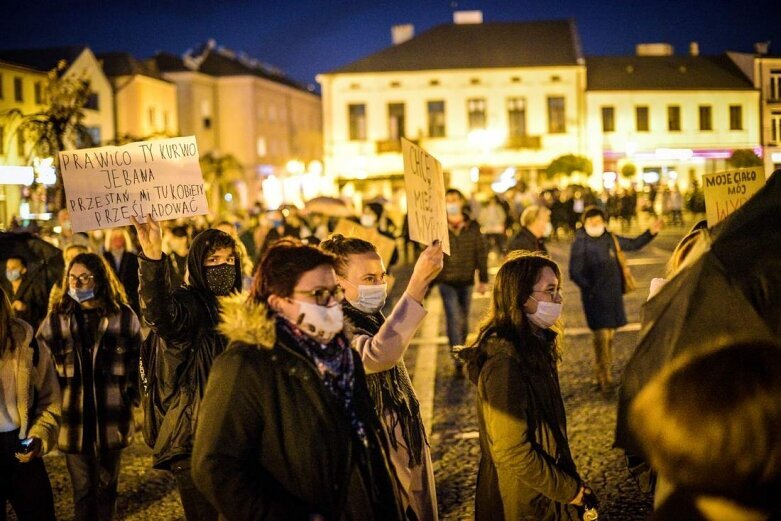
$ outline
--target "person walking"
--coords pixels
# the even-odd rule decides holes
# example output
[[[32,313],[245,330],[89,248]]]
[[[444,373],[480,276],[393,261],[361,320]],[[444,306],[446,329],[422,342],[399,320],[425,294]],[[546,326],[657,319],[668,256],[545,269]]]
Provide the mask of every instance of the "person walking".
[[[58,449],[65,454],[67,467],[71,478],[76,521],[110,520],[114,515],[122,449],[130,445],[134,431],[133,406],[139,404],[137,374],[141,332],[138,318],[110,281],[109,269],[101,256],[91,253],[82,253],[73,258],[65,273],[64,283],[69,289],[53,307],[41,325],[36,337],[40,348],[51,350],[62,394],[62,423],[58,439]]]
[[[131,307],[137,315],[140,315],[139,295],[138,294],[139,279],[138,260],[137,255],[131,250],[132,246],[132,242],[129,234],[125,228],[116,228],[111,231],[106,240],[106,247],[103,255],[121,283],[128,298]]]
[[[403,357],[415,332],[426,316],[423,303],[430,283],[442,269],[443,255],[441,244],[435,244],[425,249],[416,263],[406,290],[387,319],[381,312],[387,297],[386,268],[374,245],[358,238],[335,235],[320,244],[320,248],[336,257],[337,281],[344,290],[345,298],[342,302],[343,313],[353,326],[352,347],[359,352],[366,371],[369,392],[391,446],[390,456],[403,494],[404,504],[419,521],[435,521],[437,517],[437,505],[431,456],[418,401],[404,362]]]
[[[530,205],[523,212],[520,219],[521,229],[511,239],[508,246],[508,251],[521,250],[536,252],[548,253],[544,240],[552,234],[552,225],[550,220],[551,212],[547,208],[536,205]]]
[[[158,335],[165,347],[165,376],[159,384],[166,392],[165,400],[167,407],[153,450],[153,467],[170,471],[174,475],[186,517],[190,521],[194,520],[215,521],[218,516],[216,510],[196,487],[191,476],[191,458],[195,425],[201,411],[201,403],[214,359],[223,352],[227,343],[225,338],[218,333],[219,311],[217,297],[240,291],[242,286],[241,260],[234,240],[230,235],[215,229],[208,229],[195,236],[187,255],[187,283],[174,288],[169,273],[170,264],[162,250],[161,227],[148,215],[146,222],[141,224],[134,218],[130,218],[137,230],[142,252],[139,256],[140,270],[140,295],[143,317],[150,325],[153,334]]]
[[[489,199],[487,204],[480,213],[479,221],[482,226],[484,234],[489,245],[489,249],[496,249],[498,255],[504,255],[506,252],[506,247],[507,237],[506,230],[508,217],[508,213],[499,196],[495,195]]]
[[[571,278],[580,289],[588,326],[593,333],[593,345],[595,356],[595,370],[598,386],[603,393],[609,393],[612,389],[612,343],[616,329],[625,325],[627,321],[623,299],[623,274],[618,257],[617,244],[623,251],[637,251],[652,241],[661,229],[662,221],[656,218],[647,231],[634,239],[612,234],[606,230],[604,212],[595,206],[587,208],[583,215],[583,226],[577,232],[571,247],[569,270]]]
[[[60,389],[49,350],[33,344],[34,332],[29,324],[14,317],[12,307],[4,291],[0,290],[0,520],[6,520],[6,501],[10,503],[18,519],[49,521],[55,519],[55,514],[52,489],[42,456],[50,452],[56,445],[61,417]]]
[[[387,442],[370,399],[362,362],[343,330],[342,289],[336,281],[334,257],[314,247],[291,241],[282,241],[270,247],[258,266],[249,299],[241,294],[222,300],[221,330],[231,341],[229,349],[216,359],[199,413],[209,421],[198,421],[193,454],[193,477],[198,487],[226,520],[262,519],[313,519],[398,520],[405,519],[387,452]]]
[[[479,280],[477,291],[482,294],[486,292],[488,283],[487,254],[486,244],[478,223],[470,218],[464,211],[466,200],[461,192],[452,188],[446,191],[446,206],[450,247],[450,255],[445,257],[443,270],[434,281],[439,288],[445,311],[447,335],[451,349],[465,343],[468,331],[472,297],[475,281],[475,272],[477,272]],[[463,362],[454,356],[455,375],[462,375]]]
[[[475,500],[475,520],[580,520],[576,508],[590,491],[580,478],[568,444],[565,410],[560,390],[557,367],[560,357],[558,343],[561,332],[558,326],[562,308],[561,273],[557,264],[543,254],[517,251],[510,254],[497,273],[489,312],[481,323],[475,343],[458,354],[467,360],[468,377],[477,387],[481,455]]]
[[[46,288],[39,276],[29,272],[27,260],[19,256],[11,256],[6,259],[5,266],[5,277],[0,282],[0,287],[10,299],[12,307],[16,316],[31,325],[35,331],[45,316],[47,311],[48,298]]]

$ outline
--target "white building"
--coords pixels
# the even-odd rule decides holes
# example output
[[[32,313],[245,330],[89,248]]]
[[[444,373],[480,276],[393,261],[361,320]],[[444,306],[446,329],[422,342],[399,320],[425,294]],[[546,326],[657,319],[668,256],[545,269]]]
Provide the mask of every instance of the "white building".
[[[781,56],[767,55],[767,44],[757,44],[759,53],[753,54],[728,52],[729,56],[741,69],[760,92],[761,97],[760,104],[761,136],[765,171],[767,176],[777,169],[781,169]]]
[[[624,57],[588,57],[587,115],[588,153],[594,164],[594,185],[600,186],[602,172],[608,172],[608,180],[630,163],[636,167],[636,180],[652,183],[657,181],[676,182],[683,188],[703,174],[725,169],[727,160],[735,149],[750,149],[760,153],[760,136],[759,93],[726,56],[709,57],[696,55],[696,44],[692,44],[694,55],[674,56],[669,48],[662,48],[662,55],[645,55],[646,48],[638,46],[641,55]]]
[[[322,131],[320,98],[308,88],[295,82],[279,71],[253,58],[219,46],[212,41],[181,57],[166,53],[157,54],[152,60],[165,78],[177,85],[179,128],[182,135],[195,135],[201,156],[210,152],[218,156],[233,155],[244,168],[244,180],[236,183],[237,201],[244,208],[261,198],[261,185],[266,206],[274,207],[284,202],[302,205],[303,200],[322,194]]]
[[[481,16],[464,23],[440,25],[412,38],[411,26],[394,27],[395,45],[351,64],[317,76],[322,88],[325,170],[340,186],[362,194],[391,196],[403,186],[403,165],[400,149],[401,136],[415,141],[442,162],[449,184],[468,193],[488,186],[502,177],[533,179],[558,155],[586,153],[584,126],[586,73],[575,24],[571,20],[515,23],[481,23]]]

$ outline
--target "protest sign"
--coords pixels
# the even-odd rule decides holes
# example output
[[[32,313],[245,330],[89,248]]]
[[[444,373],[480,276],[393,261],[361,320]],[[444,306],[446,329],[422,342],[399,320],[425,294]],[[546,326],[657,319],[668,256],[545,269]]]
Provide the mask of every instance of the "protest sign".
[[[367,241],[371,243],[375,246],[387,269],[392,258],[396,245],[394,240],[381,234],[376,228],[367,228],[358,223],[343,218],[338,221],[333,233],[342,235],[346,237],[356,237]]]
[[[706,206],[706,215],[709,228],[713,226],[735,211],[765,185],[765,171],[760,167],[751,167],[703,175],[703,187]]]
[[[421,148],[402,138],[402,147],[404,166],[404,175],[407,197],[409,233],[411,239],[427,246],[439,239],[442,243],[443,251],[449,255],[450,249],[446,209],[444,179],[441,163]]]
[[[60,166],[66,195],[66,203],[74,231],[78,232],[129,225],[131,215],[142,221],[149,213],[155,221],[160,221],[206,214],[208,209],[203,180],[198,160],[199,156],[195,136],[132,143],[128,145],[64,151],[59,153]]]

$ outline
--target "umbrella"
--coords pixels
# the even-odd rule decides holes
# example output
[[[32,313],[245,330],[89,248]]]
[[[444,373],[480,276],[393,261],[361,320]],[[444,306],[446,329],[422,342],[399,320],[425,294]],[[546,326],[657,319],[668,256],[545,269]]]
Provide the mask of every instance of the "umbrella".
[[[332,197],[321,196],[312,199],[306,202],[304,209],[308,214],[319,213],[326,216],[337,217],[348,217],[353,215],[354,213],[351,208],[348,207],[343,200]]]
[[[717,349],[733,343],[753,340],[776,341],[781,337],[781,170],[776,170],[762,189],[736,211],[712,230],[712,242],[709,248],[701,245],[699,251],[692,252],[685,268],[669,281],[656,296],[644,305],[644,318],[637,347],[624,371],[619,397],[615,445],[624,449],[630,454],[641,454],[628,428],[628,412],[630,403],[646,383],[674,358],[685,353],[701,353]]]
[[[0,232],[0,263],[5,263],[6,258],[17,256],[26,260],[29,276],[38,277],[46,285],[47,291],[51,289],[52,285],[61,278],[64,268],[64,263],[61,250],[38,237],[29,233],[14,233]]]

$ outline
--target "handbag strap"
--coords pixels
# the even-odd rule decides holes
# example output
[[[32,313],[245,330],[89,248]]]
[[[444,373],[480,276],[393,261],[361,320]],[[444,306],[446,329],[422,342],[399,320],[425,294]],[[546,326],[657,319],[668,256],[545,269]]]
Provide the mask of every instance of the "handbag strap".
[[[617,238],[612,232],[609,232],[616,250],[617,256],[623,253],[623,251]]]

